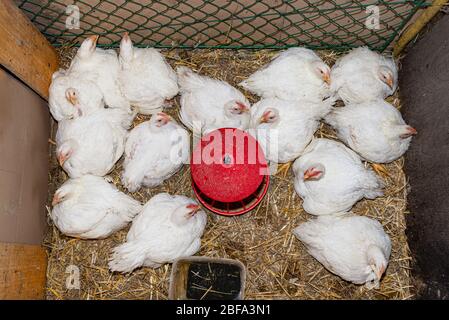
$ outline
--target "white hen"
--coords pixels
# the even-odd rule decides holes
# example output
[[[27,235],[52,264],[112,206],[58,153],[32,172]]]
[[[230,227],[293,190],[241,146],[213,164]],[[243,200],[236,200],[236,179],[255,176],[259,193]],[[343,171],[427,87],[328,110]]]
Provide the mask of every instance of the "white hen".
[[[358,284],[366,284],[372,287],[377,287],[382,276],[388,265],[391,249],[391,244],[389,236],[385,233],[381,224],[377,221],[366,217],[349,214],[345,214],[340,216],[322,216],[302,224],[294,229],[293,233],[306,247],[309,253],[322,264],[331,272],[339,276],[345,280]]]
[[[54,223],[61,232],[69,236],[87,239],[98,239],[105,238],[117,231],[123,228],[141,211],[142,207],[140,203],[118,190],[111,184],[107,182],[101,177],[86,175],[79,178],[67,180],[56,192],[53,199],[53,209],[50,214]]]
[[[315,215],[324,215],[349,211],[356,202],[363,198],[373,199],[383,194],[382,191],[383,184],[373,171],[364,167],[362,162],[357,154],[339,142],[321,138],[313,140],[300,157],[293,163],[294,181],[294,186],[297,193],[303,200],[303,207],[306,212]]]
[[[64,120],[59,122],[58,129],[56,136],[56,152],[59,163],[72,179],[86,174],[90,174],[98,176],[103,176],[110,172],[114,165],[119,159],[124,151],[125,140],[131,117],[127,112],[120,109],[100,109],[90,115],[79,117],[69,120]]]
[[[126,32],[121,41],[119,59],[121,68],[119,75],[120,86],[123,94],[133,107],[135,107],[140,114],[153,114],[161,111],[166,101],[173,98],[178,92],[178,87],[176,74],[158,50],[151,48],[134,48],[129,36]]]
[[[181,96],[180,105],[181,103],[180,119],[189,129],[197,132],[201,130],[204,134],[216,129],[225,127],[238,128],[243,130],[248,128],[250,120],[250,104],[244,95],[239,91],[224,81],[213,79],[209,77],[196,74],[190,69],[186,67],[177,67],[177,73]]]
[[[263,99],[251,107],[251,128],[255,128],[258,141],[263,149],[267,159],[279,163],[285,163],[296,159],[310,142],[319,125],[319,120],[327,114],[331,109],[331,103],[329,99],[322,102],[289,101],[273,98]]]
[[[150,187],[157,186],[170,177],[179,170],[184,163],[188,163],[190,148],[189,134],[186,130],[176,123],[176,121],[166,114],[162,112],[152,116],[151,120],[142,123],[137,126],[129,133],[125,147],[125,151],[124,170],[122,174],[122,183],[129,191],[134,192],[138,190],[141,186]]]
[[[353,50],[344,56],[338,59],[332,68],[331,75],[332,82],[331,87],[332,91],[346,103],[359,103],[376,99],[383,99],[393,94],[397,87],[397,79],[398,77],[396,64],[392,58],[388,58],[370,50],[366,47],[360,47]]]
[[[176,195],[172,196],[166,193],[161,193],[150,199],[141,212],[134,220],[128,233],[126,243],[114,248],[112,257],[109,263],[110,271],[129,272],[139,267],[144,266],[155,268],[159,267],[165,263],[170,263],[174,260],[180,257],[193,255],[200,249],[201,243],[201,237],[204,231],[207,220],[206,214],[194,200],[180,195]]]
[[[311,50],[299,47],[297,48],[291,48],[275,56],[271,62],[267,65],[253,74],[246,80],[240,83],[240,86],[264,98],[271,98],[273,97],[288,100],[304,99],[314,101],[320,101],[330,95],[329,87],[330,81],[330,68]]]
[[[340,139],[365,159],[372,162],[383,163],[388,163],[402,156],[407,150],[411,140],[411,136],[417,133],[415,129],[405,123],[399,111],[393,106],[383,100],[377,100],[358,104],[350,104],[344,107],[336,108],[325,118],[326,122],[335,128]]]
[[[76,116],[85,115],[104,107],[103,95],[99,87],[93,82],[70,74],[64,70],[61,69],[53,74],[51,84],[49,88],[49,108],[52,115],[56,121],[60,121],[64,119],[70,119]]]
[[[94,82],[99,87],[102,92],[106,105],[111,108],[120,108],[129,111],[131,106],[123,95],[120,88],[118,76],[119,76],[120,66],[116,52],[111,49],[107,50],[96,48],[98,36],[92,36],[85,39],[78,50],[69,67],[68,72],[73,76]]]

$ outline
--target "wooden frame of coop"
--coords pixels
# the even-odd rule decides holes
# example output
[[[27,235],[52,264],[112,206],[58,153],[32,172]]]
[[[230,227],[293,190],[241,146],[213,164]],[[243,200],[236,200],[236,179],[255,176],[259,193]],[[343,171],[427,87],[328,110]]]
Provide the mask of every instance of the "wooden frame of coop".
[[[47,261],[45,249],[41,246],[42,238],[45,231],[45,205],[47,201],[47,178],[49,123],[50,116],[46,104],[51,76],[59,68],[58,54],[47,40],[11,0],[2,0],[0,4],[0,63],[3,67],[0,71],[0,96],[1,100],[0,129],[4,130],[0,136],[0,201],[2,210],[0,218],[0,299],[44,299]],[[447,1],[436,0],[415,19],[402,33],[395,45],[393,52],[397,57],[404,48],[432,18]],[[25,159],[29,161],[27,170],[22,164]],[[19,120],[27,125],[16,126]],[[26,184],[23,178],[25,174],[29,175]]]

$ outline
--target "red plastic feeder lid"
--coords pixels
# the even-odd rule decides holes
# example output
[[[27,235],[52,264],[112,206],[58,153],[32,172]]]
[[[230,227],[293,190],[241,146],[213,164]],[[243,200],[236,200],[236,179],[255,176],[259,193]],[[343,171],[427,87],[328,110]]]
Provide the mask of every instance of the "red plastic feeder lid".
[[[267,190],[269,178],[267,161],[256,139],[244,131],[233,128],[221,128],[204,136],[195,148],[191,160],[191,172],[194,191],[202,204],[212,211],[220,214],[229,215],[242,214],[252,209],[261,201]]]

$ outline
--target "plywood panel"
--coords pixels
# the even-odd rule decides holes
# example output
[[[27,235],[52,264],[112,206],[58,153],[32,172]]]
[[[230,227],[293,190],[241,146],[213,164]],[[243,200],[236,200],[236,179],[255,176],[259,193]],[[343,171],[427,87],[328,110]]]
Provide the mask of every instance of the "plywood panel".
[[[29,244],[41,244],[46,225],[46,210],[45,206],[48,196],[48,144],[50,121],[50,115],[45,101],[29,88],[4,70],[0,68],[0,202],[0,242],[24,243]]]

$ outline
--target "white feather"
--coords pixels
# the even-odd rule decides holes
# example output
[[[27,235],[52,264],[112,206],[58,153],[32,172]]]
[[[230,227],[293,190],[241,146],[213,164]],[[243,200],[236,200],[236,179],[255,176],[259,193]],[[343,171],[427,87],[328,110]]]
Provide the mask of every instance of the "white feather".
[[[118,79],[120,67],[117,55],[115,51],[111,49],[105,50],[96,47],[93,51],[89,51],[87,46],[83,46],[90,40],[86,39],[78,50],[77,53],[73,59],[68,70],[69,73],[82,79],[88,80],[93,82],[99,87],[103,94],[106,105],[111,108],[120,108],[129,111],[130,109],[130,105],[123,95],[120,88]]]
[[[369,252],[374,248],[379,252],[386,268],[391,250],[391,242],[389,236],[385,233],[381,224],[375,220],[366,217],[349,214],[345,214],[340,216],[321,216],[302,224],[293,231],[294,235],[306,246],[308,252],[316,259],[327,269],[345,280],[358,284],[375,283],[379,281],[372,267],[373,262]]]
[[[235,104],[240,103],[246,106],[249,111],[250,104],[242,93],[224,81],[214,79],[196,74],[187,67],[177,67],[177,73],[181,96],[180,105],[181,103],[180,117],[181,121],[191,130],[196,130],[201,129],[205,133],[215,129],[226,127],[237,128],[244,130],[248,128],[250,119],[250,112],[243,112],[240,114],[229,114],[226,110]]]
[[[170,195],[166,193],[161,193],[150,199],[141,212],[134,220],[128,233],[126,243],[114,248],[109,264],[110,271],[126,272],[130,272],[136,268],[144,266],[156,268],[165,263],[170,263],[180,257],[194,255],[200,248],[202,235],[207,221],[207,217],[205,211],[199,211],[192,217],[185,217],[186,205],[192,204],[196,204],[192,199],[179,195]]]
[[[364,158],[369,161],[380,163],[388,163],[402,156],[407,150],[411,141],[412,137],[401,138],[401,134],[405,134],[408,127],[404,121],[399,111],[393,106],[382,100],[377,100],[358,104],[350,104],[344,107],[336,108],[327,116],[325,120],[336,129],[338,137],[346,144]]]
[[[132,116],[128,113],[120,109],[100,109],[89,115],[59,122],[56,138],[57,154],[68,148],[72,150],[71,156],[64,162],[63,167],[70,177],[75,178],[87,174],[103,176],[110,172],[123,153],[127,130]]]
[[[290,48],[274,57],[272,61],[267,65],[253,74],[246,80],[240,83],[240,86],[264,98],[278,98],[286,100],[303,100],[320,101],[330,95],[329,87],[317,73],[315,68],[317,64],[328,70],[330,68],[311,50],[304,48]]]
[[[345,212],[350,210],[355,203],[363,198],[367,198],[371,199],[383,195],[382,190],[383,184],[373,171],[364,167],[362,162],[357,154],[339,142],[322,138],[313,140],[300,157],[293,163],[294,181],[295,190],[303,200],[303,207],[306,212],[315,215],[322,215]],[[322,165],[325,171],[324,175],[318,180],[308,180],[304,181],[304,173],[309,167],[318,164]]]
[[[51,84],[49,88],[49,108],[52,115],[57,122],[66,119],[70,119],[78,115],[79,109],[83,115],[87,115],[94,111],[104,107],[103,95],[99,87],[93,82],[68,73],[64,70],[59,70],[53,74]],[[75,107],[66,97],[66,93],[68,89],[74,89],[76,93],[79,103],[79,105]]]
[[[119,57],[120,65],[119,81],[121,89],[126,99],[142,114],[152,114],[162,110],[166,100],[174,97],[178,92],[177,78],[175,73],[159,51],[153,48],[140,48],[132,47],[132,43],[126,43],[122,40],[121,48]]]
[[[56,194],[64,197],[61,202],[55,205],[50,215],[54,223],[62,233],[74,237],[86,239],[98,239],[105,238],[126,226],[142,208],[140,203],[116,189],[113,185],[107,182],[103,178],[89,175],[86,175],[79,178],[67,180],[56,192]]]
[[[188,132],[176,123],[173,119],[163,126],[158,126],[155,120],[158,116],[154,115],[150,121],[143,122],[137,126],[130,132],[125,145],[125,158],[123,166],[124,170],[122,174],[122,183],[129,191],[134,192],[138,190],[141,186],[150,187],[157,186],[177,172],[181,168],[183,164],[188,162],[190,149],[190,141]]]
[[[331,109],[331,102],[327,100],[321,102],[291,101],[282,100],[274,98],[263,99],[251,107],[251,128],[256,129],[255,135],[264,152],[267,159],[278,163],[283,163],[291,161],[295,159],[302,153],[304,149],[310,142],[319,125],[319,120],[325,116]],[[268,123],[261,123],[260,120],[264,113],[271,110],[277,114],[277,118],[274,122]]]
[[[385,57],[377,53],[370,50],[366,47],[359,47],[338,59],[332,68],[331,75],[331,85],[332,91],[346,103],[358,103],[378,99],[383,99],[393,94],[397,87],[397,68],[393,59]],[[393,88],[391,88],[379,78],[379,69],[384,67],[391,71],[393,76]]]

